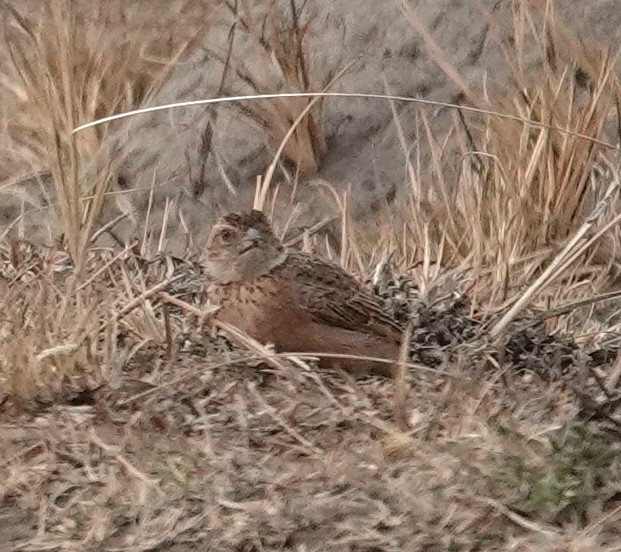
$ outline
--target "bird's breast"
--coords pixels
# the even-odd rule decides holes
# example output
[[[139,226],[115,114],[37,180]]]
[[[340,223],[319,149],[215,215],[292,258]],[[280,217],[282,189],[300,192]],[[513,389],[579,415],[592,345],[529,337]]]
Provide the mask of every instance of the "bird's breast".
[[[209,302],[220,307],[215,316],[219,320],[231,324],[245,332],[252,337],[262,342],[279,342],[279,337],[286,328],[290,326],[296,317],[291,313],[294,303],[290,297],[286,286],[280,285],[269,277],[263,277],[247,283],[213,284],[207,289],[207,295]]]

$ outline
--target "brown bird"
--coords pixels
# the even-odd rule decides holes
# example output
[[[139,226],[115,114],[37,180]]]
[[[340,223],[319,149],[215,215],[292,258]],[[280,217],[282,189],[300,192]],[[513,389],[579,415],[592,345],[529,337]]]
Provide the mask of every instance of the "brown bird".
[[[381,358],[394,361],[398,358],[402,327],[385,313],[379,299],[367,291],[358,280],[338,266],[312,255],[286,249],[273,232],[263,212],[254,210],[248,213],[231,213],[220,218],[212,228],[205,251],[203,264],[211,280],[206,293],[210,302],[221,307],[215,315],[217,319],[233,325],[262,343],[273,343],[280,352],[337,353]],[[322,358],[319,364],[323,366],[340,367],[356,376],[370,373],[391,376],[393,372],[392,364],[360,360]]]

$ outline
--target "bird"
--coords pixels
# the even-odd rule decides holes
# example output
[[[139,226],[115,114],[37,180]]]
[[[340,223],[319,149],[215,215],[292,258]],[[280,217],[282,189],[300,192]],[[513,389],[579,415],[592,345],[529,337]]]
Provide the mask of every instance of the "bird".
[[[359,359],[319,357],[319,367],[341,368],[355,377],[367,375],[395,376],[394,362],[399,356],[403,327],[386,313],[379,298],[366,289],[360,281],[341,267],[320,257],[285,247],[275,234],[265,214],[257,209],[246,212],[231,212],[219,218],[212,227],[201,259],[208,281],[205,290],[208,301],[219,307],[214,318],[234,326],[259,342],[272,343],[278,352],[317,353],[332,353],[386,359],[392,363]]]

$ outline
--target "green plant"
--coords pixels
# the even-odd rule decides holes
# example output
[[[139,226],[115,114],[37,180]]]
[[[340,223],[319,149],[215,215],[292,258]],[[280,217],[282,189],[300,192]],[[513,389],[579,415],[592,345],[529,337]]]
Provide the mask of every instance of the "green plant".
[[[618,491],[621,481],[621,466],[618,461],[619,451],[608,441],[595,433],[587,425],[579,424],[572,427],[568,432],[562,443],[555,445],[549,456],[538,458],[535,465],[529,465],[524,457],[515,457],[508,461],[510,465],[503,470],[503,478],[521,497],[514,505],[519,509],[546,522],[567,523],[578,520],[582,524],[588,520],[589,512],[594,503],[604,503],[608,497]]]

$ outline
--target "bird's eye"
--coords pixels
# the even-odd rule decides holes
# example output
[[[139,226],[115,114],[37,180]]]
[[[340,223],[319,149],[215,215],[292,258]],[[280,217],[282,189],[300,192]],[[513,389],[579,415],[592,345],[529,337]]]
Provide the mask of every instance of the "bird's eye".
[[[228,229],[223,229],[220,233],[220,240],[223,242],[231,242],[234,236],[234,232],[232,230]]]

